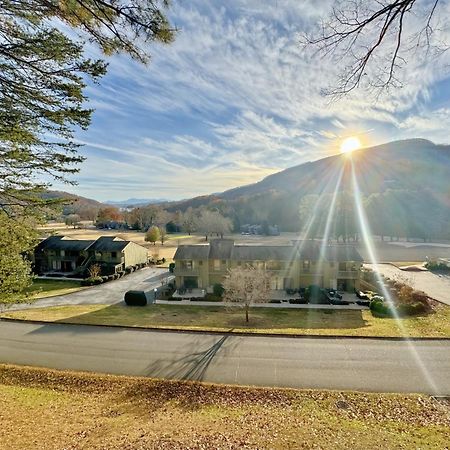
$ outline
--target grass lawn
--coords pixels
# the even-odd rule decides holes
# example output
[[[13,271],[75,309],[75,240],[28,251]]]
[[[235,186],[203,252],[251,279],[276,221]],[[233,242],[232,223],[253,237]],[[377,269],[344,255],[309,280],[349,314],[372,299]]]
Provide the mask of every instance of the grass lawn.
[[[29,294],[36,299],[71,293],[79,290],[83,289],[79,281],[71,280],[63,280],[41,279],[36,279],[30,287],[25,291]]]
[[[398,337],[406,334],[412,337],[450,337],[450,307],[443,305],[437,305],[435,313],[426,316],[401,319],[402,329],[394,318],[374,318],[370,311],[286,309],[278,308],[253,308],[250,313],[250,323],[246,325],[243,310],[225,308],[221,306],[183,306],[175,305],[152,305],[144,308],[115,305],[90,305],[60,306],[9,312],[3,312],[2,317],[55,322],[65,322],[81,324],[96,324],[170,328],[189,330],[199,329],[225,331],[248,331],[256,333],[266,332],[284,334],[363,336],[383,336]]]
[[[237,387],[185,382],[180,382],[68,372],[0,365],[0,420],[0,449],[11,450],[42,448],[47,450],[67,448],[78,449],[264,449],[314,448],[331,449],[377,449],[412,448],[445,449],[450,441],[450,419],[448,403],[437,401],[427,396],[346,392]]]

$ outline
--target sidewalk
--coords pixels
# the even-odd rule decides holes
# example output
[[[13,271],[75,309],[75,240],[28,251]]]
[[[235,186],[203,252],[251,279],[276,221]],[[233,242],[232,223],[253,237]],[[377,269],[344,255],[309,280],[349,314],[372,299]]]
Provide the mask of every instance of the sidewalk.
[[[340,310],[362,310],[369,309],[368,307],[362,306],[356,304],[344,305],[316,304],[292,304],[285,302],[280,303],[260,303],[250,306],[256,308],[260,307],[269,308],[308,309],[317,309]],[[156,304],[179,305],[213,306],[232,307],[238,306],[238,303],[213,302],[203,301],[196,301],[184,300],[178,301],[156,300]]]

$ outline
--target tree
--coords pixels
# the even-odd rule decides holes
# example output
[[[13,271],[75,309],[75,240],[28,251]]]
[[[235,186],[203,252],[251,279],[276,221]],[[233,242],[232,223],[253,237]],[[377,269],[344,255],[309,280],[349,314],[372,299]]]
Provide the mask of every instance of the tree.
[[[224,234],[230,232],[232,228],[232,223],[230,219],[223,216],[217,211],[203,210],[200,215],[196,221],[196,228],[201,231],[205,234],[205,240],[208,240],[208,235],[215,233],[220,235],[222,239]]]
[[[222,285],[224,290],[223,297],[224,301],[236,304],[245,309],[245,314],[246,322],[249,323],[249,312],[250,306],[256,303],[260,303],[267,302],[270,297],[270,280],[269,276],[264,269],[256,268],[249,266],[245,268],[240,268],[230,269]]]
[[[162,8],[167,6],[167,2],[155,0],[126,0],[119,2],[111,0],[19,0],[2,2],[0,10],[0,208],[5,215],[3,219],[12,221],[11,227],[17,226],[24,231],[31,218],[40,216],[43,208],[62,201],[53,199],[44,199],[42,195],[49,184],[41,179],[68,182],[67,176],[78,171],[77,165],[84,160],[77,153],[78,144],[73,139],[75,128],[86,129],[89,125],[92,109],[84,107],[85,97],[84,90],[88,79],[97,82],[106,71],[106,63],[84,57],[84,43],[73,39],[76,33],[64,31],[64,25],[75,28],[91,41],[99,45],[106,56],[115,53],[126,53],[145,63],[149,57],[147,50],[140,43],[155,41],[168,43],[174,38],[174,32],[169,25]],[[17,241],[7,240],[1,251],[10,255],[8,261],[19,260],[28,247],[28,243],[13,234]],[[30,276],[29,266],[24,263],[10,268],[12,273],[20,267]],[[0,295],[11,291],[3,282],[0,288]],[[27,235],[33,231],[27,230]]]
[[[340,75],[337,85],[329,93],[336,95],[345,95],[362,84],[366,87],[381,90],[391,87],[397,88],[402,86],[401,77],[397,74],[398,70],[406,66],[408,57],[413,55],[421,61],[438,57],[449,48],[444,39],[435,33],[438,20],[437,15],[441,10],[445,14],[442,0],[433,0],[425,2],[414,0],[389,0],[381,1],[363,0],[359,1],[349,0],[337,0],[330,15],[322,21],[312,33],[304,35],[303,43],[318,49],[319,53],[330,56],[344,68]]]
[[[197,216],[194,211],[192,207],[190,207],[182,214],[181,223],[182,227],[184,231],[188,233],[188,235],[196,231],[196,227],[198,223],[197,218]]]
[[[16,303],[28,299],[23,293],[26,288],[30,286],[32,281],[29,275],[31,268],[31,262],[26,253],[31,251],[37,240],[37,234],[35,230],[35,224],[26,218],[19,218],[16,220],[11,220],[6,213],[0,210],[0,307],[10,303]]]
[[[73,226],[74,230],[79,224],[80,222],[80,216],[77,214],[71,214],[65,217],[65,224],[71,226]]]
[[[97,216],[97,224],[101,224],[109,222],[115,222],[119,221],[123,219],[123,217],[120,211],[117,207],[112,206],[108,206],[100,209]]]
[[[164,226],[160,226],[162,227],[158,227],[159,233],[159,238],[162,245],[164,245],[164,243],[166,239],[167,234],[166,227]]]
[[[158,227],[157,226],[153,226],[149,228],[149,229],[146,233],[145,237],[145,241],[153,243],[155,245],[157,240],[160,239],[160,231]]]

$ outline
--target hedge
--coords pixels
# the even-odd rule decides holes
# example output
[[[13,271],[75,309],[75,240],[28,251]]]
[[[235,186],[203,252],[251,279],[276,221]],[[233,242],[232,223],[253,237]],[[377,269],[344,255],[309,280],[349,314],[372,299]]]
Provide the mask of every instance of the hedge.
[[[144,291],[135,291],[131,290],[133,291],[128,291],[125,293],[124,300],[127,306],[146,306],[147,304],[147,300],[146,295]]]

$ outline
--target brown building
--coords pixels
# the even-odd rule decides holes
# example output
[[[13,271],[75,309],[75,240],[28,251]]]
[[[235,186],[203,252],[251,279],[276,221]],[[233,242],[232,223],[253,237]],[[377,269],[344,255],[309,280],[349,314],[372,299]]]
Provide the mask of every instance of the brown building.
[[[52,273],[79,274],[80,276],[93,264],[99,264],[102,269],[102,274],[110,274],[123,270],[127,267],[148,262],[148,252],[146,248],[131,241],[127,241],[113,236],[102,236],[95,240],[77,240],[62,236],[52,236],[39,243],[34,252],[34,269],[37,274]]]

